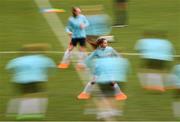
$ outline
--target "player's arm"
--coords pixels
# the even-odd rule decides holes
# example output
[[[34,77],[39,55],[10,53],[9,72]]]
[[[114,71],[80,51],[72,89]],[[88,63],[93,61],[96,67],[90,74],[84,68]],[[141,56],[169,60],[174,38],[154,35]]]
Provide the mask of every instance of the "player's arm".
[[[71,38],[72,35],[72,31],[73,29],[71,21],[69,19],[66,29],[66,31]]]
[[[120,57],[121,56],[116,50],[112,48],[112,55],[115,56]]]
[[[83,23],[80,24],[80,28],[83,29],[87,27],[88,25],[89,27],[89,23],[85,16],[83,18]]]
[[[93,59],[96,58],[96,52],[97,51],[93,52],[88,56],[86,57],[85,62],[86,65],[89,66],[91,65]]]

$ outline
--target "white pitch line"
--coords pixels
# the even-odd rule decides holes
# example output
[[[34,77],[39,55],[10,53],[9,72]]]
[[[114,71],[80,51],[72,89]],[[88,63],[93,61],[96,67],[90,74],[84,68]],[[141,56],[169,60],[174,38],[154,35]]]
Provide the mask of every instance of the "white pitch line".
[[[23,51],[0,51],[0,54],[11,54],[24,53],[41,53],[54,54],[64,54],[64,52],[62,51],[25,51],[27,52]],[[143,54],[137,53],[129,53],[123,52],[125,53],[118,53],[120,54],[130,56],[140,56]],[[176,54],[178,55],[173,55],[173,57],[180,57],[180,55]],[[73,51],[73,53],[79,53],[77,51]],[[86,53],[90,53],[92,52],[88,52]]]

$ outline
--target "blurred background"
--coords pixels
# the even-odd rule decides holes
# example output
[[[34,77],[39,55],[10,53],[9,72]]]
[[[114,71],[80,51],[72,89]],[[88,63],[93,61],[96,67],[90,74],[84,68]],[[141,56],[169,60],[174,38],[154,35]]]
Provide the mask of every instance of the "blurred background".
[[[169,84],[174,87],[168,91],[162,83],[154,84],[164,89],[160,91],[156,89],[150,90],[144,89],[139,81],[139,72],[143,72],[142,67],[143,64],[142,59],[137,53],[136,46],[139,39],[152,37],[143,36],[147,29],[154,38],[161,38],[171,43],[173,50],[170,54],[174,59],[168,61],[168,66],[165,71],[155,67],[159,65],[153,62],[153,69],[159,69],[152,73],[162,73],[171,74],[172,70],[175,75],[179,76],[180,75],[173,70],[173,67],[180,63],[179,61],[180,53],[180,33],[180,0],[125,0],[126,3],[120,4],[115,0],[34,0],[0,0],[0,81],[0,121],[15,120],[15,117],[7,117],[7,111],[8,101],[12,98],[16,96],[11,80],[11,73],[5,69],[9,61],[17,57],[18,57],[23,45],[41,43],[49,44],[51,48],[45,55],[50,57],[57,65],[61,59],[69,41],[65,34],[65,27],[68,19],[71,14],[72,7],[75,6],[82,8],[82,14],[86,15],[92,21],[92,15],[96,16],[100,16],[94,24],[99,25],[98,21],[106,21],[101,25],[93,30],[102,32],[102,33],[97,36],[103,36],[110,35],[110,45],[128,59],[131,65],[131,71],[124,91],[128,97],[123,108],[123,115],[116,118],[116,120],[133,121],[133,120],[152,121],[169,121],[178,120],[180,117],[180,111],[174,109],[180,106],[177,99],[173,96],[179,96],[180,93],[173,91],[179,88],[175,85]],[[57,69],[49,74],[51,74],[46,85],[46,94],[48,97],[48,106],[44,120],[53,121],[57,120],[62,121],[96,121],[97,119],[96,115],[91,112],[87,112],[93,114],[85,114],[86,108],[97,108],[92,102],[92,100],[78,100],[77,95],[83,90],[83,81],[79,76],[75,68],[71,65],[67,70]],[[150,74],[155,80],[160,76]],[[159,37],[159,33],[166,32],[164,36]],[[47,8],[57,8],[50,11],[46,11]],[[105,28],[103,33],[101,30],[97,30],[98,28]],[[172,82],[171,78],[163,76],[163,79],[170,79]],[[92,51],[89,45],[87,50]],[[121,22],[117,23],[119,17]],[[175,82],[180,80],[176,78]],[[153,82],[150,86],[154,86]],[[72,63],[77,62],[73,60]],[[157,82],[164,82],[160,80]],[[149,72],[149,70],[144,71]]]

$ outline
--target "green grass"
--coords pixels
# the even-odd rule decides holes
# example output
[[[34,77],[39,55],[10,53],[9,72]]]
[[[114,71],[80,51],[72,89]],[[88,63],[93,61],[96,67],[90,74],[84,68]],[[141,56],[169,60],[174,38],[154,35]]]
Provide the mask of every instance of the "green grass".
[[[179,0],[129,0],[129,7],[128,11],[129,21],[129,26],[126,28],[113,29],[112,33],[115,37],[116,41],[111,45],[118,50],[123,49],[123,52],[134,52],[134,45],[139,38],[141,38],[143,31],[148,29],[168,31],[168,39],[171,40],[174,45],[177,54],[180,54],[180,45],[179,41],[180,37],[179,30],[180,26],[179,19],[180,15]],[[51,30],[48,24],[39,11],[33,0],[0,0],[0,51],[15,51],[20,49],[23,44],[44,42],[52,45],[52,51],[62,51],[64,50]],[[59,70],[55,71],[53,76],[50,79],[48,84],[49,104],[46,120],[56,120],[69,121],[74,120],[81,121],[96,120],[95,116],[91,115],[83,115],[83,111],[86,105],[86,102],[77,100],[76,97],[83,88],[82,82],[73,67],[66,70]],[[125,108],[125,114],[123,117],[119,117],[118,120],[158,120],[171,121],[175,120],[172,113],[171,104],[173,100],[171,90],[162,94],[154,94],[143,91],[140,86],[136,74],[138,71],[139,57],[133,56],[126,56],[130,59],[132,71],[130,75],[128,84],[125,92],[128,94],[129,98],[126,103]],[[13,96],[13,88],[10,82],[10,74],[5,70],[5,66],[9,60],[17,56],[16,54],[0,54],[0,120],[4,121],[7,120],[14,120],[14,118],[5,118],[5,111],[8,100]],[[114,17],[113,13],[112,0],[50,0],[53,6],[53,7],[62,8],[67,12],[58,14],[64,25],[65,25],[70,14],[70,10],[72,6],[103,4],[107,13],[113,18]],[[48,55],[53,58],[55,62],[58,62],[62,55],[56,54]]]

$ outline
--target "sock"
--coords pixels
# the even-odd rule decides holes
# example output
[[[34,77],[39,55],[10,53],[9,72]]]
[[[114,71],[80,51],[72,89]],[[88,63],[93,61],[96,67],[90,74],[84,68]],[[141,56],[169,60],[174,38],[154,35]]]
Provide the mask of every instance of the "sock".
[[[140,73],[138,74],[140,82],[142,86],[142,87],[147,88],[153,90],[163,90],[164,89],[163,78],[161,74],[159,73]]]
[[[148,73],[147,76],[147,86],[151,88],[151,87],[157,89],[158,91],[159,88],[162,89],[164,88],[163,82],[162,75],[158,73]]]
[[[72,52],[68,50],[66,50],[64,54],[63,58],[61,62],[61,63],[65,64],[63,63],[68,64],[70,63],[70,60]]]
[[[115,90],[115,94],[120,94],[121,92],[121,91],[119,86],[116,82],[113,86]]]
[[[43,114],[45,114],[47,110],[48,102],[48,98],[39,98],[40,104],[40,112]]]
[[[40,107],[39,100],[36,98],[26,98],[28,99],[24,99],[20,102],[20,106],[19,110],[18,115],[24,115],[35,114],[40,113]]]
[[[85,59],[87,55],[86,52],[80,51],[79,51],[78,55],[79,61],[78,59],[78,64],[84,64],[84,59]]]
[[[87,83],[83,91],[85,93],[91,93],[93,88],[93,85],[96,83],[92,81],[91,81]]]
[[[13,98],[15,99],[11,99],[8,103],[8,106],[6,112],[7,115],[12,115],[13,114],[14,115],[18,113],[18,110],[21,98]]]

